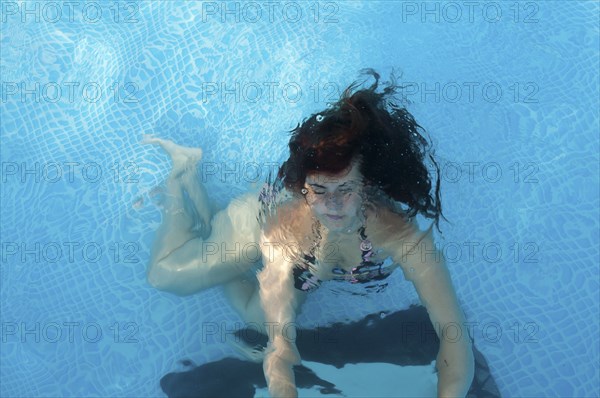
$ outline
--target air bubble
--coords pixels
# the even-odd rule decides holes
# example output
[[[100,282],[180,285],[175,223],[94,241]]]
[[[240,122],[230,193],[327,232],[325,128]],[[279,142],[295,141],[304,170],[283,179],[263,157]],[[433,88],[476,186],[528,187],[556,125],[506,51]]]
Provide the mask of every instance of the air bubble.
[[[316,121],[319,122],[320,122],[325,118],[321,115],[319,113],[316,117]]]
[[[410,269],[410,272],[414,272],[415,270],[412,266]]]

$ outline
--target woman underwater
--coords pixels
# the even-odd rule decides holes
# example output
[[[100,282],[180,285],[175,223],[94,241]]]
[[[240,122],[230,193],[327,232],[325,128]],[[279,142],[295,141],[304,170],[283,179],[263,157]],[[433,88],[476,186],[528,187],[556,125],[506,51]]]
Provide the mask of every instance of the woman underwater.
[[[408,111],[392,103],[396,87],[393,80],[382,92],[377,92],[379,75],[371,70],[376,82],[367,89],[358,89],[355,83],[345,90],[339,101],[322,112],[312,115],[293,131],[289,143],[290,156],[279,169],[276,180],[264,188],[260,195],[250,192],[232,201],[227,208],[213,214],[206,191],[197,176],[196,167],[202,156],[201,150],[181,147],[169,141],[147,136],[143,142],[160,145],[171,156],[173,168],[166,182],[167,193],[163,221],[157,233],[148,270],[148,282],[156,288],[181,295],[192,294],[221,283],[231,303],[246,322],[270,326],[263,329],[270,339],[262,363],[270,394],[274,397],[297,397],[293,366],[300,363],[300,356],[294,342],[296,316],[308,294],[326,281],[333,280],[349,283],[360,283],[384,279],[399,267],[405,278],[413,283],[421,301],[426,308],[440,341],[436,364],[438,380],[438,397],[465,397],[474,377],[474,358],[469,334],[463,331],[458,338],[442,335],[448,324],[460,327],[466,324],[442,254],[434,246],[432,225],[425,231],[420,230],[414,217],[418,213],[435,220],[436,227],[442,214],[439,193],[439,176],[434,196],[430,195],[432,183],[424,161],[427,143],[419,133],[420,127]],[[224,242],[235,243],[241,247],[258,243],[262,253],[262,261],[207,254],[211,248]],[[197,214],[189,214],[184,205],[184,190],[193,203]]]

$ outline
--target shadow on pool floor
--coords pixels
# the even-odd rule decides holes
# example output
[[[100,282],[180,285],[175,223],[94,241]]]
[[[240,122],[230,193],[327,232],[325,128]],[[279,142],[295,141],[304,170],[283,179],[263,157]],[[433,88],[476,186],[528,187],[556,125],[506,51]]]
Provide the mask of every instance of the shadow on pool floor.
[[[412,305],[409,309],[383,315],[370,315],[357,322],[331,325],[325,328],[298,329],[296,344],[303,360],[322,363],[341,368],[346,364],[367,363],[386,363],[403,366],[429,365],[438,355],[439,341],[425,307]],[[160,380],[161,388],[170,398],[189,397],[241,397],[250,398],[254,396],[256,388],[266,388],[266,383],[261,364],[241,360],[234,358],[225,358],[218,361],[207,363],[187,371],[167,374]],[[466,398],[495,398],[501,396],[484,357],[473,344],[475,360],[475,376]],[[294,366],[297,388],[310,388],[317,387],[322,394],[341,394],[335,385],[319,377],[311,370],[303,366]],[[266,336],[258,335],[252,330],[240,330],[235,334],[252,346],[266,343]],[[182,363],[192,363],[188,359]]]

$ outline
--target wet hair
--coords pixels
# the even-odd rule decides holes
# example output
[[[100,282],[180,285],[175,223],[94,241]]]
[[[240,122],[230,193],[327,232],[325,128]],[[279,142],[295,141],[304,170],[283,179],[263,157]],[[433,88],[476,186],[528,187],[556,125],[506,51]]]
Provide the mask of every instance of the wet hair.
[[[355,157],[360,159],[359,167],[369,196],[378,195],[401,205],[409,218],[419,213],[428,218],[433,218],[439,232],[439,217],[443,217],[440,198],[440,184],[439,169],[429,145],[421,133],[426,133],[405,107],[399,105],[395,95],[399,87],[392,72],[390,81],[379,93],[378,89],[380,75],[371,69],[365,69],[362,73],[373,77],[376,81],[368,88],[358,89],[362,84],[355,82],[345,89],[339,100],[323,111],[314,114],[290,131],[289,157],[279,169],[277,179],[293,194],[299,195],[304,186],[306,175],[312,172],[336,174],[348,168]],[[432,189],[432,179],[424,161],[426,155],[435,167],[437,178],[434,194],[429,193]]]

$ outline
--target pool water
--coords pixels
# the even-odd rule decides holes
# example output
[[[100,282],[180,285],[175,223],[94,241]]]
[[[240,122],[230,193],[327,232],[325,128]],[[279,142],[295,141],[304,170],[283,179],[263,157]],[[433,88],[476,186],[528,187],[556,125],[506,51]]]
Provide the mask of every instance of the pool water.
[[[599,278],[599,4],[593,1],[451,2],[341,1],[337,2],[231,2],[169,1],[65,2],[1,2],[0,111],[2,181],[0,291],[1,317],[0,395],[4,397],[91,396],[164,396],[158,381],[166,374],[186,369],[183,358],[200,365],[236,354],[224,338],[241,323],[218,288],[184,298],[152,289],[145,276],[151,245],[160,220],[161,185],[170,171],[170,161],[158,148],[138,145],[145,133],[204,149],[204,163],[198,171],[217,207],[223,207],[234,197],[257,186],[287,154],[288,131],[337,96],[365,68],[375,68],[386,81],[392,69],[398,73],[407,107],[431,136],[442,171],[442,203],[448,222],[436,237],[444,253],[463,309],[503,396],[599,397]],[[413,286],[396,273],[386,291],[366,297],[323,292],[311,297],[298,322],[319,325],[358,319],[380,311],[400,310],[419,302]]]

